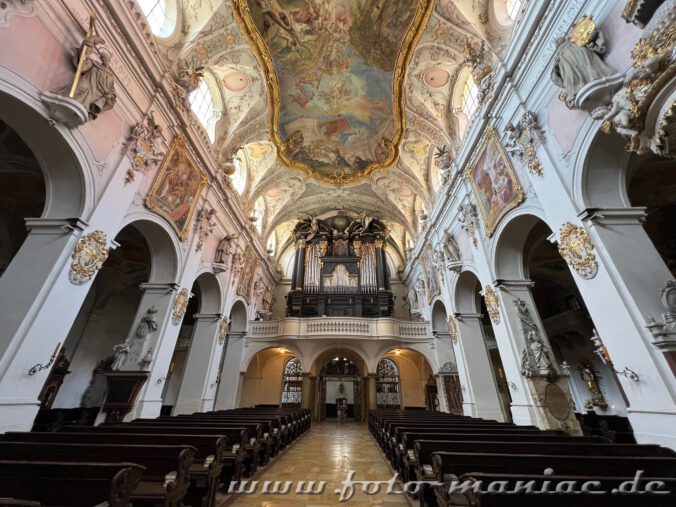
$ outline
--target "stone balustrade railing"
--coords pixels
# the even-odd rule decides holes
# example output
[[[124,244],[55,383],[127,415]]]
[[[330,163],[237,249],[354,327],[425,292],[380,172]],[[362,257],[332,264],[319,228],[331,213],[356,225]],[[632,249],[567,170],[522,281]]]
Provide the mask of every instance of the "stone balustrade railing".
[[[249,339],[302,338],[335,337],[348,338],[398,339],[417,340],[428,339],[432,337],[431,326],[429,322],[419,322],[390,318],[380,318],[376,319],[349,317],[322,317],[320,318],[288,318],[271,321],[252,321],[249,326],[248,335]]]

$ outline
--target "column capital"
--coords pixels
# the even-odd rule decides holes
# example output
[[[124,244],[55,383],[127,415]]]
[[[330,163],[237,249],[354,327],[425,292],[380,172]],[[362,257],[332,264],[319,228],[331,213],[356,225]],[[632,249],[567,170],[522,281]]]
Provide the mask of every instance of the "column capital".
[[[223,315],[220,313],[199,313],[192,315],[195,320],[216,321],[220,321]]]
[[[500,279],[496,279],[492,284],[496,289],[500,290],[521,289],[526,289],[530,288],[534,286],[534,282],[531,280],[514,280]]]
[[[578,216],[582,222],[597,225],[639,225],[643,223],[647,216],[646,207],[637,207],[609,208],[588,208],[579,213]]]
[[[483,314],[479,313],[461,313],[457,312],[453,314],[453,316],[456,320],[460,322],[464,320],[473,320],[471,319],[479,320],[483,318]]]
[[[30,234],[71,234],[83,232],[87,228],[89,224],[85,221],[78,218],[25,218],[25,225]]]
[[[175,292],[179,289],[179,285],[176,283],[157,283],[149,282],[140,284],[140,288],[144,293],[159,294],[167,294]]]

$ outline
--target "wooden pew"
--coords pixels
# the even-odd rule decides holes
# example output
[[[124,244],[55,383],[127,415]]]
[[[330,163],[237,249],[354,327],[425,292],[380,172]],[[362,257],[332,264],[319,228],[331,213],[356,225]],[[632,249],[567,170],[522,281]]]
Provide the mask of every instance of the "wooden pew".
[[[93,462],[65,463],[45,461],[28,461],[0,460],[0,497],[10,497],[22,500],[36,501],[45,506],[89,507],[106,503],[111,507],[128,507],[131,495],[139,483],[144,467],[134,463],[97,463]]]
[[[526,494],[524,490],[521,494],[476,494],[470,489],[464,494],[455,495],[453,505],[470,505],[478,507],[540,507],[544,504],[548,507],[613,507],[635,507],[642,505],[653,507],[673,507],[676,503],[676,478],[658,478],[642,477],[634,483],[644,492],[647,483],[653,480],[658,480],[664,483],[663,491],[669,491],[669,494],[649,495],[619,495],[615,494],[593,495],[578,494],[574,495]],[[577,491],[582,490],[582,484],[594,481],[589,487],[593,491],[603,491],[610,492],[619,488],[622,483],[628,484],[630,480],[635,482],[635,476],[611,477],[588,475],[559,475],[471,473],[461,476],[459,482],[468,481],[469,486],[479,486],[486,492],[488,484],[499,482],[504,485],[504,489],[513,491],[530,483],[533,490],[540,491],[546,490],[555,492],[558,485],[565,486],[565,482],[578,484]]]
[[[262,437],[262,430],[260,424],[239,422],[230,424],[226,422],[222,422],[207,420],[201,420],[193,421],[181,419],[176,419],[172,417],[152,419],[137,419],[127,423],[108,425],[102,425],[101,427],[114,427],[126,426],[139,427],[143,426],[164,427],[178,427],[187,429],[195,427],[229,430],[246,430],[248,434],[248,438],[243,447],[245,454],[243,463],[245,475],[250,477],[256,472],[259,461],[260,449],[260,441]]]
[[[587,456],[605,456],[646,457],[659,456],[676,457],[676,452],[658,445],[619,444],[613,445],[608,442],[596,443],[592,441],[597,437],[577,437],[578,441],[572,441],[575,437],[562,436],[556,441],[538,440],[536,436],[531,436],[531,441],[489,441],[478,436],[476,440],[453,441],[449,440],[416,440],[414,454],[414,476],[408,480],[431,481],[436,479],[433,470],[433,455],[438,452],[501,453],[515,455],[516,460],[520,454]],[[424,502],[429,505],[434,505],[434,495],[429,488],[423,488],[423,493],[426,497]]]
[[[592,477],[633,477],[638,469],[647,477],[657,477],[676,478],[676,457],[634,457],[612,456],[590,456],[562,455],[486,453],[454,452],[434,452],[433,457],[433,466],[434,480],[444,483],[462,476],[476,473],[517,474],[543,474],[544,469],[552,469],[555,474],[587,476]],[[434,489],[438,503],[443,506],[450,505],[451,500],[446,486],[435,486]]]
[[[190,485],[189,469],[192,464],[195,448],[188,446],[156,446],[142,445],[80,444],[72,443],[64,444],[29,442],[0,442],[0,454],[4,459],[13,460],[39,461],[47,459],[60,462],[81,462],[92,461],[106,463],[132,462],[143,466],[145,470],[137,487],[131,497],[132,503],[142,505],[159,505],[167,507],[177,507],[181,505]]]
[[[199,427],[195,426],[187,428],[178,426],[135,426],[122,424],[118,426],[82,427],[63,427],[62,432],[76,432],[93,433],[97,432],[112,433],[143,434],[154,434],[158,435],[169,434],[178,434],[185,435],[194,434],[218,436],[227,438],[228,446],[222,456],[222,465],[220,481],[227,487],[231,481],[239,481],[242,477],[245,454],[245,446],[249,436],[245,429],[233,430],[222,428]]]
[[[168,445],[189,446],[195,448],[193,462],[189,470],[191,485],[186,495],[186,504],[192,505],[204,503],[206,505],[213,505],[217,487],[222,475],[223,458],[228,439],[220,435],[182,434],[153,434],[109,433],[90,430],[86,432],[60,432],[52,433],[48,432],[38,433],[10,432],[0,436],[0,443],[5,442],[24,442],[28,443],[39,442],[50,444],[77,444],[133,446],[154,445]]]
[[[533,442],[554,443],[558,442],[600,444],[610,444],[609,440],[603,437],[592,437],[572,436],[546,432],[521,434],[509,433],[457,433],[453,434],[422,431],[406,432],[402,435],[402,443],[397,450],[397,463],[399,467],[397,470],[405,480],[415,480],[416,475],[416,468],[425,465],[431,468],[432,464],[431,455],[425,454],[423,461],[416,455],[415,445],[418,441],[433,442],[455,441],[460,442],[468,441],[485,443],[498,442]],[[430,447],[425,447],[426,451]],[[447,449],[437,449],[442,451]],[[432,448],[432,452],[436,450]]]

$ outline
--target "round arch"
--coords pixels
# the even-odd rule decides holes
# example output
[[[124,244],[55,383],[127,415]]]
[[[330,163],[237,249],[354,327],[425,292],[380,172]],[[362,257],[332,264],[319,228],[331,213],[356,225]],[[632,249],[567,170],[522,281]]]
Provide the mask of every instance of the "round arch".
[[[88,193],[86,189],[93,189],[93,179],[88,167],[94,166],[86,157],[80,145],[84,144],[73,139],[74,134],[67,131],[63,132],[61,127],[49,125],[49,120],[37,107],[36,100],[26,91],[35,89],[30,83],[11,84],[0,77],[0,119],[19,135],[33,153],[44,175],[46,196],[42,218],[87,218],[93,204],[94,191]]]
[[[476,273],[471,270],[463,270],[459,275],[455,284],[454,303],[456,310],[460,313],[466,313],[475,314],[480,312],[480,306],[478,302],[478,291],[480,287],[480,281]]]
[[[432,306],[431,318],[432,328],[433,332],[448,332],[448,326],[447,322],[448,316],[448,312],[444,303],[441,299],[436,299]]]
[[[306,365],[307,364],[302,353],[295,345],[282,343],[271,344],[269,343],[252,343],[242,359],[240,371],[246,371],[258,354],[265,351],[272,350],[276,350],[281,354],[288,354],[288,358],[295,357],[299,359],[305,371]]]
[[[220,283],[218,277],[209,270],[198,275],[195,282],[200,292],[199,304],[199,313],[206,314],[216,314],[220,313],[222,305],[222,292]]]
[[[237,299],[233,304],[230,311],[230,332],[246,332],[248,324],[248,312],[246,304],[240,299]]]
[[[516,211],[506,217],[505,221],[500,225],[493,240],[491,261],[490,265],[496,279],[523,280],[526,275],[525,270],[524,247],[528,236],[532,230],[538,223],[542,222],[548,225],[542,216],[541,209],[531,207]]]
[[[138,215],[131,215],[122,225],[120,230],[127,226],[133,226],[142,234],[147,243],[151,253],[151,270],[149,282],[156,283],[171,283],[177,280],[180,262],[180,249],[175,234],[163,220],[145,213]]]

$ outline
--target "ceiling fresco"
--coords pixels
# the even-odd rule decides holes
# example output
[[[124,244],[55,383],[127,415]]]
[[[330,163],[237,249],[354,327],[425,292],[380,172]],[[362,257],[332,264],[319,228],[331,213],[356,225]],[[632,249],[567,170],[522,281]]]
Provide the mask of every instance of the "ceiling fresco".
[[[185,67],[202,67],[218,86],[216,139],[211,148],[223,163],[237,159],[241,168],[242,206],[261,225],[263,241],[277,246],[274,253],[281,266],[285,248],[291,248],[290,233],[293,224],[301,218],[366,213],[389,224],[392,245],[402,257],[417,237],[440,187],[438,152],[451,161],[463,140],[458,111],[456,83],[465,65],[465,45],[485,43],[495,60],[508,44],[512,28],[499,25],[490,6],[499,0],[238,0],[178,0],[183,10],[182,25],[172,42],[159,48],[176,72]],[[298,131],[303,135],[300,146],[292,145]],[[402,89],[397,100],[394,86],[400,81]],[[387,137],[397,142],[391,147],[380,139]],[[409,53],[402,49],[411,36]],[[355,31],[371,34],[362,40]],[[410,28],[420,23],[419,34]],[[377,28],[364,31],[364,23]],[[400,64],[403,53],[409,59]],[[400,138],[395,139],[400,125]]]
[[[235,15],[260,62],[269,87],[271,137],[277,146],[280,159],[291,167],[301,169],[320,180],[339,184],[360,179],[379,167],[386,167],[396,162],[405,122],[401,99],[407,63],[429,17],[435,0],[233,0]]]

